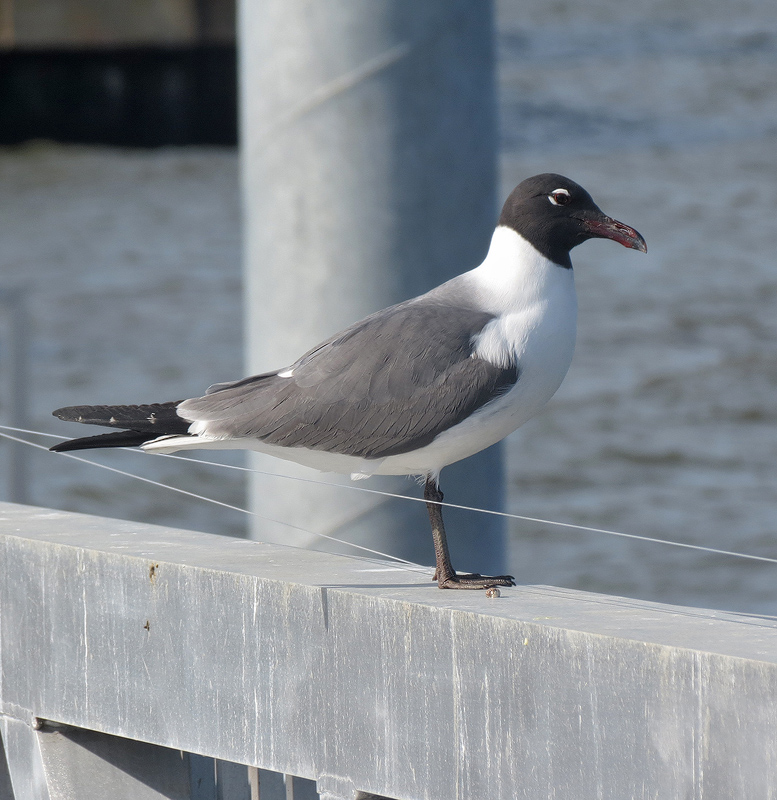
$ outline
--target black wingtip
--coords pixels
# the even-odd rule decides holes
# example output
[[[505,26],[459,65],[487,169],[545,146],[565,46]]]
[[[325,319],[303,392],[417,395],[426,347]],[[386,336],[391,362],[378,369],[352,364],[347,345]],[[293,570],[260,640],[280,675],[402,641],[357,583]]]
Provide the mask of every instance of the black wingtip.
[[[49,452],[66,452],[70,450],[79,449],[74,446],[68,446],[72,443],[68,442],[63,442],[49,448]]]
[[[89,449],[126,447],[136,447],[152,439],[157,438],[156,434],[151,434],[129,430],[109,433],[63,441],[49,448],[53,452],[66,452]]]

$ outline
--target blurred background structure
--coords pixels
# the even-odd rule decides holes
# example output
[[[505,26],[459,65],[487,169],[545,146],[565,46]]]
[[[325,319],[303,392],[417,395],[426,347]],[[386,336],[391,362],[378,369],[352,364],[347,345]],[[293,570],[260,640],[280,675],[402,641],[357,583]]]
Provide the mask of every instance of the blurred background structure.
[[[777,553],[774,398],[777,387],[777,264],[773,244],[777,187],[777,7],[767,0],[692,0],[685,2],[508,3],[497,3],[496,42],[500,120],[500,201],[518,180],[540,171],[558,170],[585,185],[605,210],[641,230],[651,251],[641,260],[609,243],[592,242],[574,253],[580,304],[578,349],[570,374],[553,402],[507,441],[508,510],[525,515],[775,557]],[[30,424],[37,429],[67,434],[49,415],[51,408],[77,402],[137,401],[193,395],[208,383],[243,375],[238,154],[229,141],[197,138],[131,143],[169,145],[153,149],[107,147],[129,141],[67,137],[45,126],[12,137],[8,81],[46,50],[77,60],[93,47],[97,61],[142,44],[148,54],[137,62],[152,65],[159,41],[95,39],[73,46],[23,37],[21,0],[1,0],[0,138],[9,144],[0,150],[0,273],[3,285],[27,284],[30,294]],[[516,520],[511,526],[509,568],[523,583],[545,583],[686,604],[774,613],[774,567]],[[244,516],[35,451],[30,456],[30,503],[240,535],[245,532]],[[99,460],[240,506],[245,503],[240,482],[209,467],[115,452]],[[184,61],[201,43],[200,4],[175,3],[188,32],[158,49]],[[53,76],[37,91],[62,99]],[[66,3],[41,4],[41,21]],[[90,4],[78,3],[73,17],[89,19]],[[235,93],[234,70],[222,97]]]
[[[134,0],[0,0],[0,143],[16,143],[39,138],[68,142],[134,146],[187,145],[198,144],[233,145],[237,142],[235,16],[234,0]]]

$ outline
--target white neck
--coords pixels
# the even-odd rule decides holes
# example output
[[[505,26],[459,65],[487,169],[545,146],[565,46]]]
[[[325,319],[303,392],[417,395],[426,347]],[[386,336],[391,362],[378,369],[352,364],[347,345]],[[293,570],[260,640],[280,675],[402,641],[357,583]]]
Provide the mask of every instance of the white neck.
[[[555,293],[561,285],[574,292],[574,282],[572,270],[559,266],[541,254],[525,239],[512,229],[501,226],[495,229],[487,255],[482,264],[465,275],[472,286],[480,306],[496,314],[511,313],[543,301],[551,294]]]

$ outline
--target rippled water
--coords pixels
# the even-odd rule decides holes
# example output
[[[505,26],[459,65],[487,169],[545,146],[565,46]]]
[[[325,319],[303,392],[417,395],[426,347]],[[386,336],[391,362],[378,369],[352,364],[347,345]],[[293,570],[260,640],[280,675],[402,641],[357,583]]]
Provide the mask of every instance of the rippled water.
[[[589,242],[574,253],[580,303],[580,331],[575,361],[567,381],[547,410],[509,439],[512,512],[777,557],[777,493],[775,489],[777,394],[777,255],[777,10],[772,3],[705,3],[577,4],[544,2],[501,5],[499,38],[503,195],[519,180],[538,171],[559,170],[585,185],[605,210],[642,231],[651,249],[646,257],[605,242]],[[0,265],[4,281],[30,284],[33,425],[53,429],[50,408],[79,401],[146,400],[138,362],[160,397],[195,394],[209,381],[241,374],[237,165],[234,152],[210,150],[138,152],[38,145],[0,152]],[[514,523],[512,568],[518,579],[690,604],[777,613],[777,567],[596,534]],[[240,516],[71,463],[65,469],[42,454],[31,455],[30,501],[37,504],[238,534],[245,523]],[[240,505],[240,482],[209,470],[124,452],[100,455],[106,462]]]
[[[777,444],[775,394],[777,386],[777,259],[773,245],[777,204],[777,10],[766,3],[667,6],[613,7],[610,18],[593,27],[570,5],[546,6],[525,14],[505,3],[500,39],[505,189],[525,174],[550,168],[570,175],[588,187],[606,210],[638,228],[649,242],[649,255],[643,259],[604,242],[590,243],[574,253],[581,310],[577,354],[568,379],[545,414],[525,426],[510,440],[513,512],[767,556],[777,557],[777,495],[774,484]],[[514,564],[520,579],[684,603],[777,613],[776,567],[606,536],[517,523],[513,528]]]

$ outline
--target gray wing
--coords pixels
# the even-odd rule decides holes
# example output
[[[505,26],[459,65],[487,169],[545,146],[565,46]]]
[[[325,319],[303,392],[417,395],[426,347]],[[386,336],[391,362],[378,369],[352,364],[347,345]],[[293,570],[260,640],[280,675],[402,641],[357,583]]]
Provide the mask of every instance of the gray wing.
[[[219,384],[206,396],[182,402],[177,412],[187,420],[205,422],[207,434],[240,438],[257,438],[274,445],[309,448],[373,459],[404,453],[425,446],[436,437],[512,387],[519,377],[517,364],[503,369],[473,355],[472,340],[494,316],[485,312],[416,299],[381,311],[354,325],[309,352],[290,367],[292,377],[279,377],[277,372],[258,375],[229,385]]]

